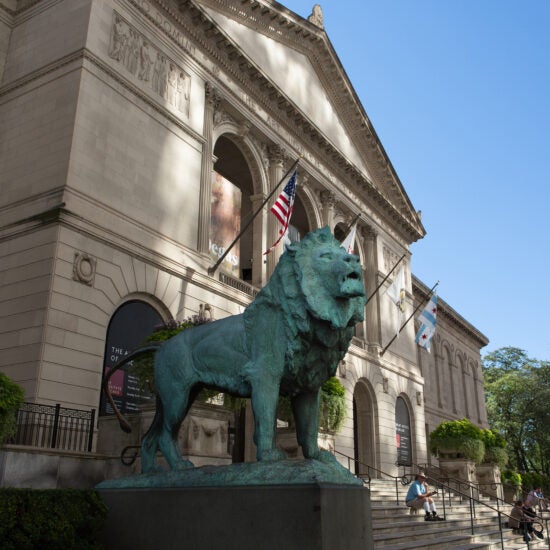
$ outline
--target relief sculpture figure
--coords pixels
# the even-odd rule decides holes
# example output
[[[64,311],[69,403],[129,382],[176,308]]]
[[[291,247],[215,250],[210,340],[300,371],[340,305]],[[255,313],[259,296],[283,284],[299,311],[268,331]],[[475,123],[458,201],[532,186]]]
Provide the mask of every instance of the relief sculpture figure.
[[[356,323],[363,320],[366,301],[359,258],[346,252],[327,227],[308,234],[299,242],[289,245],[281,257],[270,280],[243,313],[185,330],[163,343],[138,350],[125,357],[110,373],[145,351],[155,348],[155,385],[157,389],[156,415],[142,442],[142,468],[144,472],[155,471],[157,451],[161,451],[171,469],[185,469],[194,465],[183,459],[177,441],[178,430],[194,399],[202,388],[214,388],[240,397],[250,397],[254,416],[254,441],[257,447],[257,460],[264,461],[284,459],[284,453],[276,447],[276,412],[279,395],[287,395],[290,399],[296,426],[297,438],[305,458],[334,462],[333,455],[318,448],[318,415],[320,388],[325,381],[334,375],[349,346]],[[108,388],[108,375],[104,381],[104,389]]]

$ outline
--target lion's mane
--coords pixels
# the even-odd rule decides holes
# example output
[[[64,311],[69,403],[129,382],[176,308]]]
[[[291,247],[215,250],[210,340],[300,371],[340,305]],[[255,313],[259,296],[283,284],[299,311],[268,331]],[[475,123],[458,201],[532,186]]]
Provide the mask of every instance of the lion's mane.
[[[315,252],[320,246],[342,253],[340,245],[327,227],[307,235],[301,242],[290,245],[282,255],[270,280],[244,312],[245,325],[253,326],[257,316],[282,316],[286,341],[277,344],[285,347],[285,378],[280,386],[283,393],[292,393],[297,381],[299,387],[316,387],[320,378],[325,380],[334,375],[339,362],[345,355],[354,332],[355,324],[364,318],[365,295],[344,298],[333,296],[326,281],[316,271]],[[282,320],[273,318],[274,323]],[[341,273],[334,273],[337,278]]]

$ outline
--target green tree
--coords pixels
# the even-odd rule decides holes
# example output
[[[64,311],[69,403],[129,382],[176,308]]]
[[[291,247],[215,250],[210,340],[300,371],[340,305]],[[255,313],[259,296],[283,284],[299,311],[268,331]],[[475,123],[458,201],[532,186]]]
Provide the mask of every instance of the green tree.
[[[550,362],[529,358],[524,350],[512,347],[504,347],[490,353],[483,358],[483,366],[489,425],[506,439],[511,467],[524,472],[532,471],[546,475],[550,475],[550,464],[548,460],[550,449],[550,412],[547,404],[550,399]]]

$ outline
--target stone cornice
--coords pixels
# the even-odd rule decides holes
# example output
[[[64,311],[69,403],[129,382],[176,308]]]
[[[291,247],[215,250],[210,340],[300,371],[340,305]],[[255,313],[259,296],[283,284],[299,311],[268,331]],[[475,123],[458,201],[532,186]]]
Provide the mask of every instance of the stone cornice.
[[[467,321],[442,299],[438,296],[437,302],[438,316],[443,318],[475,340],[479,344],[480,348],[488,345],[489,339],[482,333]],[[427,302],[430,295],[429,288],[416,277],[412,275],[413,293],[415,301]]]

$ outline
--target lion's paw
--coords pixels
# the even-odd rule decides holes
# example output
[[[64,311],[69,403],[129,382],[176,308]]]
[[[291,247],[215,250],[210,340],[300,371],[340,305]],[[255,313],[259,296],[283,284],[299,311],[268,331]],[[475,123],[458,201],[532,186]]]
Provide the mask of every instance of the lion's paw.
[[[338,462],[334,454],[329,451],[322,449],[319,452],[317,459],[318,460],[324,463],[332,464]]]
[[[286,457],[285,453],[279,449],[270,449],[258,452],[258,461],[275,461],[284,460]]]
[[[193,468],[195,468],[195,466],[191,461],[187,460],[183,460],[182,462],[177,465],[174,469],[179,471],[181,470],[185,470]]]

